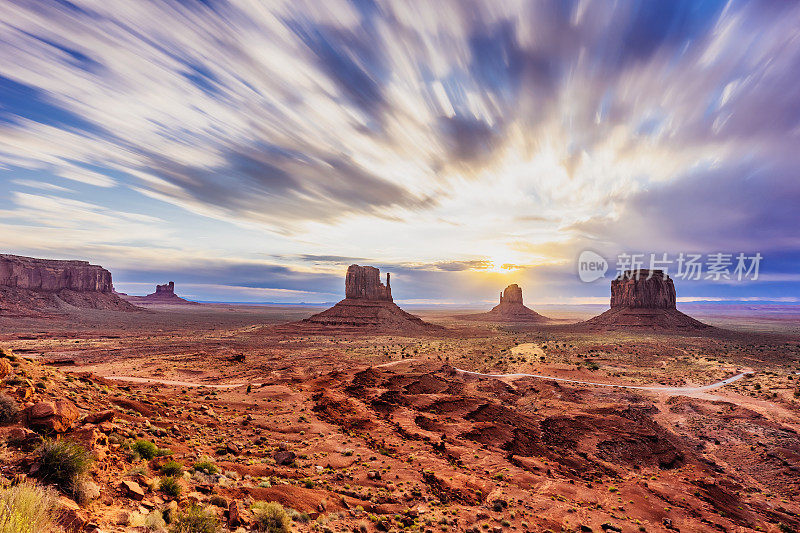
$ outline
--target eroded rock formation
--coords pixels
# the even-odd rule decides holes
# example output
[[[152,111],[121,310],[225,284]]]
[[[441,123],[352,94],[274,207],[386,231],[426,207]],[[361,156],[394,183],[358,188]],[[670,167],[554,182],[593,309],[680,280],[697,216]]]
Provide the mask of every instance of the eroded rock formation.
[[[345,298],[329,309],[304,320],[303,324],[331,327],[349,327],[398,330],[417,329],[438,329],[441,327],[430,324],[411,314],[404,311],[393,302],[391,293],[390,276],[387,272],[386,286],[381,283],[378,269],[370,266],[350,265],[345,278]]]
[[[105,293],[111,293],[113,289],[111,272],[96,265],[92,265],[85,261],[63,260],[49,260],[4,254],[0,254],[0,286],[37,291],[44,291],[53,292],[62,290],[85,291],[91,291]]]
[[[710,327],[677,310],[676,305],[676,293],[673,280],[661,270],[653,270],[639,269],[625,272],[611,282],[611,309],[581,324],[592,329],[636,329],[669,330],[703,329]]]
[[[499,322],[546,322],[550,320],[546,317],[537,313],[523,304],[522,289],[516,284],[511,284],[504,289],[500,294],[500,301],[498,305],[493,308],[488,312],[468,315],[463,315],[459,317],[470,320],[492,321]]]
[[[175,294],[175,284],[172,280],[165,284],[157,285],[155,292],[144,296],[136,296],[124,295],[123,298],[137,305],[154,304],[193,305],[199,305],[195,302],[192,302],[180,297]]]
[[[676,293],[672,279],[660,270],[643,270],[628,271],[611,281],[611,308],[622,307],[658,309],[676,309]]]
[[[134,310],[135,307],[121,299],[114,291],[111,272],[97,265],[93,265],[85,261],[41,259],[4,254],[0,254],[0,315],[36,316],[51,311],[72,307],[117,310]]]
[[[386,286],[380,282],[379,269],[369,266],[351,265],[348,269],[345,281],[345,294],[346,298],[355,299],[363,299],[377,301],[392,301],[390,282],[390,274],[387,273]]]

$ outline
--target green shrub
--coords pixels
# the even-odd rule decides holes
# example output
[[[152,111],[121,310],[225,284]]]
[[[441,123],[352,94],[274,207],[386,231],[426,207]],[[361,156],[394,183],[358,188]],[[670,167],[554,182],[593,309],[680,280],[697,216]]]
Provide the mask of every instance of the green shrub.
[[[92,456],[84,447],[74,442],[67,440],[54,441],[50,440],[44,442],[36,452],[37,460],[39,467],[37,474],[43,481],[55,483],[65,491],[72,490],[88,471],[92,461]]]
[[[219,468],[212,462],[208,460],[203,460],[196,462],[193,466],[194,470],[203,472],[207,474],[214,474],[219,473]]]
[[[252,508],[255,519],[257,531],[269,533],[288,533],[290,530],[290,519],[288,514],[284,508],[278,502],[265,502],[261,501],[253,504]]]
[[[216,517],[200,506],[194,505],[185,512],[178,514],[170,529],[171,533],[216,533],[220,531],[220,526]]]
[[[136,441],[132,446],[132,450],[142,458],[146,460],[154,459],[158,453],[158,448],[155,444],[151,442],[146,440],[141,439]]]
[[[16,401],[12,398],[0,392],[0,424],[7,424],[16,421],[19,414],[19,407]]]
[[[57,494],[51,489],[44,488],[31,482],[27,482],[5,489],[0,489],[0,533],[26,533],[53,532],[64,531],[56,524],[57,514]]]
[[[171,460],[162,465],[160,470],[163,475],[170,476],[178,476],[183,473],[184,465],[174,460]]]
[[[178,497],[182,491],[182,487],[180,483],[173,477],[165,476],[160,479],[159,486],[159,490],[166,495],[172,497]]]

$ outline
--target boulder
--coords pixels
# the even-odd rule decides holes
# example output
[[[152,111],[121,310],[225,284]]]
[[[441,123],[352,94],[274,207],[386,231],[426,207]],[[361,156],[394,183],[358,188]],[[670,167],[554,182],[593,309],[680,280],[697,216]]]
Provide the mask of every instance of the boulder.
[[[281,450],[274,452],[273,458],[277,464],[282,466],[286,466],[290,465],[294,463],[296,457],[294,453],[290,451]]]
[[[228,509],[228,517],[227,522],[228,528],[232,530],[237,528],[243,524],[242,518],[242,514],[237,499],[230,502]]]
[[[139,501],[143,500],[145,495],[145,491],[137,482],[130,480],[123,480],[120,485],[120,487],[124,494],[134,500]]]
[[[54,402],[47,401],[36,403],[28,409],[27,414],[28,424],[31,428],[42,431],[51,432],[62,433],[68,430],[77,419],[80,413],[75,405],[68,400],[58,400]]]

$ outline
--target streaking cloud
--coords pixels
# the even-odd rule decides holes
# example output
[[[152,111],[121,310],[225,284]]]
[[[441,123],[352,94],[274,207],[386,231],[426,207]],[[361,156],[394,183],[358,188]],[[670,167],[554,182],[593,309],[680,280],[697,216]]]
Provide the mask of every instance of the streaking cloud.
[[[800,7],[791,3],[690,1],[637,2],[381,2],[336,0],[327,2],[5,2],[0,7],[0,165],[9,204],[0,214],[0,224],[42,228],[27,250],[53,250],[60,246],[115,257],[162,257],[166,265],[207,254],[256,261],[268,254],[271,261],[302,273],[321,264],[304,256],[361,257],[412,272],[444,273],[523,271],[566,264],[588,241],[614,251],[661,240],[659,249],[800,251],[800,244],[785,228],[797,226],[797,183],[800,94],[794,88],[800,67]],[[119,222],[104,217],[119,209],[135,231],[119,233]],[[91,220],[104,239],[88,237],[74,226]],[[166,213],[164,205],[179,207],[180,215]],[[416,274],[421,288],[429,275]],[[59,209],[71,214],[58,223]]]

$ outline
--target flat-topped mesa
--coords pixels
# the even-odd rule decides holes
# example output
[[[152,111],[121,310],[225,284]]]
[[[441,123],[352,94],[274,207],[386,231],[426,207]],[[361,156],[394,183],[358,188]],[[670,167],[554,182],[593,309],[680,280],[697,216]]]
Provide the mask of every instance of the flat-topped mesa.
[[[380,273],[379,269],[369,266],[349,265],[345,280],[345,297],[348,299],[363,299],[377,301],[393,301],[391,293],[390,278],[390,274],[387,272],[386,285],[383,285],[380,281]]]
[[[112,277],[109,271],[97,265],[93,265],[86,261],[70,260],[49,260],[4,254],[0,254],[0,286],[16,289],[22,289],[36,291],[57,292],[63,290],[69,290],[81,292],[87,291],[105,293],[111,293],[113,289]]]
[[[171,281],[166,284],[160,285],[156,285],[156,290],[155,294],[158,295],[169,296],[174,295],[174,289],[175,285],[173,281]]]
[[[673,280],[661,270],[653,270],[642,269],[626,271],[611,282],[611,308],[623,307],[655,309],[676,309],[676,293]]]
[[[67,311],[73,308],[83,308],[126,311],[138,309],[122,299],[114,291],[111,273],[102,267],[78,260],[51,260],[4,254],[0,254],[0,314],[6,316],[42,316],[54,311]]]
[[[500,304],[507,303],[516,303],[523,304],[522,289],[516,284],[512,284],[507,286],[500,296]]]

